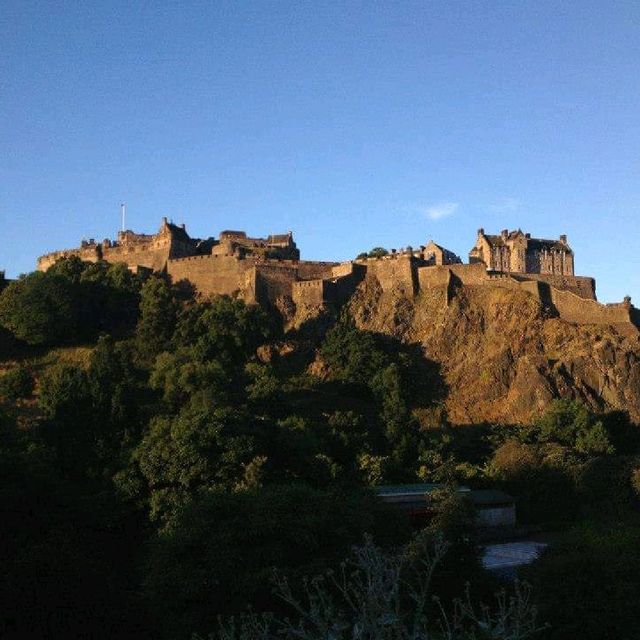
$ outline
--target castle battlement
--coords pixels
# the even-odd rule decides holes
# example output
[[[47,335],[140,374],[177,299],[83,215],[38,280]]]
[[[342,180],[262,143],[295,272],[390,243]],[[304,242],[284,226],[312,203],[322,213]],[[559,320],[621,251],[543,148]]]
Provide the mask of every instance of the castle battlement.
[[[226,295],[278,308],[305,308],[345,302],[364,279],[375,280],[382,292],[412,298],[424,291],[442,291],[444,304],[448,304],[455,295],[457,285],[507,288],[527,293],[565,320],[578,323],[635,325],[640,315],[627,298],[621,303],[602,305],[596,301],[594,278],[574,275],[574,255],[564,235],[557,240],[536,239],[521,231],[503,231],[497,235],[488,235],[480,228],[468,264],[464,264],[456,254],[432,241],[416,249],[409,247],[378,256],[359,256],[356,260],[344,262],[302,261],[291,232],[260,238],[249,237],[244,231],[222,231],[218,238],[196,239],[188,235],[185,225],[175,225],[164,218],[157,234],[140,234],[129,231],[120,232],[116,241],[105,240],[99,244],[93,239],[83,241],[79,248],[48,253],[38,259],[38,269],[45,271],[58,260],[74,256],[87,261],[123,262],[133,271],[150,270],[167,274],[174,282],[187,281],[203,296]]]

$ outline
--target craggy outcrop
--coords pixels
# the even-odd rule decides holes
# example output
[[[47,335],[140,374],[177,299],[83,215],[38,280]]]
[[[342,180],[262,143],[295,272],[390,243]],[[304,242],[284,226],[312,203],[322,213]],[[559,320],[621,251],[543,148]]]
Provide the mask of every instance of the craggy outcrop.
[[[427,358],[439,363],[447,389],[446,404],[449,420],[456,424],[485,422],[526,423],[542,411],[554,397],[578,398],[596,410],[620,409],[628,411],[633,420],[640,422],[640,332],[630,325],[575,324],[562,319],[537,296],[524,291],[496,286],[451,285],[422,289],[416,296],[407,296],[404,290],[385,289],[374,276],[367,276],[349,302],[349,310],[359,328],[390,335],[408,343],[420,343]]]

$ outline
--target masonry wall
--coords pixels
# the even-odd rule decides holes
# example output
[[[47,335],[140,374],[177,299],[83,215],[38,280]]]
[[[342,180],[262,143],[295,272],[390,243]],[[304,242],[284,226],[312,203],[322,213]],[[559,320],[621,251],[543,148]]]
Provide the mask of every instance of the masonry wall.
[[[418,290],[418,261],[411,256],[401,255],[403,256],[388,256],[376,259],[369,258],[362,263],[366,265],[367,275],[376,277],[381,286],[384,291],[393,291],[411,296],[415,295]]]
[[[334,278],[347,276],[352,274],[358,270],[362,271],[363,267],[359,265],[352,262],[346,262],[336,265],[332,266],[331,271],[330,277]]]
[[[449,285],[451,277],[451,271],[448,266],[427,266],[427,267],[418,267],[418,274],[419,290],[429,290],[438,287],[444,287]]]
[[[76,256],[86,262],[95,262],[103,260],[110,263],[125,263],[131,267],[142,266],[159,272],[164,270],[170,255],[172,241],[168,238],[158,238],[148,242],[125,244],[108,247],[97,244],[92,244],[81,248],[54,252],[41,257],[38,261],[38,267],[39,271],[45,271],[60,259]],[[175,252],[182,253],[187,250],[183,247],[179,247]]]
[[[98,247],[97,245],[92,245],[84,248],[59,251],[50,253],[43,256],[38,259],[37,267],[39,271],[46,271],[60,259],[72,257],[77,257],[84,261],[91,262],[96,262],[101,259]]]
[[[332,278],[334,267],[338,266],[336,263],[330,262],[297,261],[297,268],[298,278],[301,280],[307,280]]]
[[[202,255],[168,261],[167,272],[174,283],[184,280],[188,281],[194,285],[200,294],[207,296],[216,295],[225,295],[244,298],[244,292],[246,284],[251,282],[251,275],[254,265],[251,261],[239,260],[233,256]],[[248,297],[253,297],[250,291]]]
[[[294,282],[292,286],[292,299],[296,306],[321,306],[325,301],[327,285],[325,280],[309,280]]]
[[[487,285],[489,278],[484,263],[476,263],[472,264],[458,264],[418,267],[417,272],[418,281],[420,290],[431,289],[435,287],[448,286],[452,275],[462,284],[468,286],[474,286]],[[501,274],[497,274],[496,281],[509,278],[508,276]]]
[[[512,274],[517,280],[534,280],[546,283],[555,288],[569,291],[583,298],[592,300],[596,300],[595,283],[595,279],[588,277],[563,275],[543,274]]]
[[[632,324],[632,309],[624,304],[610,304],[604,305],[592,300],[585,299],[571,292],[551,288],[550,292],[552,301],[559,313],[561,318],[567,321],[582,324]]]
[[[297,267],[295,262],[291,261],[256,263],[256,297],[257,301],[263,304],[273,303],[279,298],[292,296],[292,284],[297,280]]]
[[[106,261],[112,263],[123,262],[131,266],[139,265],[160,272],[164,270],[170,257],[171,247],[171,242],[169,238],[161,238],[141,244],[119,245],[103,249],[102,254],[102,258]]]

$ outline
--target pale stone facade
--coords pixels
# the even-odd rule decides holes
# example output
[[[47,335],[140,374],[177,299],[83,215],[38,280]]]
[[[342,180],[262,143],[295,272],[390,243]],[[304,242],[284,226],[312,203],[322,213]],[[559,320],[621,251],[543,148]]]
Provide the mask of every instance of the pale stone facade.
[[[421,248],[421,258],[428,264],[437,265],[456,264],[460,264],[461,262],[460,258],[453,252],[437,244],[431,239],[424,248]]]
[[[514,231],[503,230],[499,235],[486,235],[483,229],[479,229],[475,245],[469,253],[470,263],[485,263],[487,270],[509,273],[519,273],[574,276],[574,255],[567,242],[567,238],[564,234],[557,240],[531,238],[530,234],[525,233],[520,230]]]

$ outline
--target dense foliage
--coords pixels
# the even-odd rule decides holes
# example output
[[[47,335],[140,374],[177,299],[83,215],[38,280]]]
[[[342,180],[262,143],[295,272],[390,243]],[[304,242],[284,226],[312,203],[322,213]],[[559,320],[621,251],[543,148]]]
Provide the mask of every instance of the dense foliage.
[[[69,258],[46,272],[26,275],[0,293],[0,630],[1,637],[186,638],[218,629],[217,614],[270,610],[280,619],[292,612],[271,594],[273,569],[287,585],[289,606],[304,599],[303,577],[338,569],[353,547],[371,533],[378,545],[403,551],[384,551],[385,558],[400,557],[408,580],[442,534],[449,549],[429,581],[444,603],[451,603],[471,580],[476,596],[490,599],[495,584],[478,563],[478,540],[469,503],[451,488],[432,494],[432,520],[414,540],[402,512],[387,509],[369,489],[373,485],[422,481],[504,489],[518,498],[518,520],[525,526],[554,531],[558,544],[529,572],[543,615],[553,626],[553,639],[575,638],[577,614],[594,639],[605,617],[598,590],[579,583],[586,571],[616,599],[611,627],[619,639],[637,620],[624,604],[623,588],[633,595],[638,525],[634,512],[640,498],[640,431],[623,412],[595,413],[576,400],[557,400],[531,425],[510,427],[449,425],[444,404],[446,390],[437,367],[418,348],[357,328],[347,312],[314,331],[283,335],[272,313],[226,297],[203,301],[158,275],[138,277],[121,265],[90,264]],[[616,553],[630,556],[629,562],[614,560]]]

